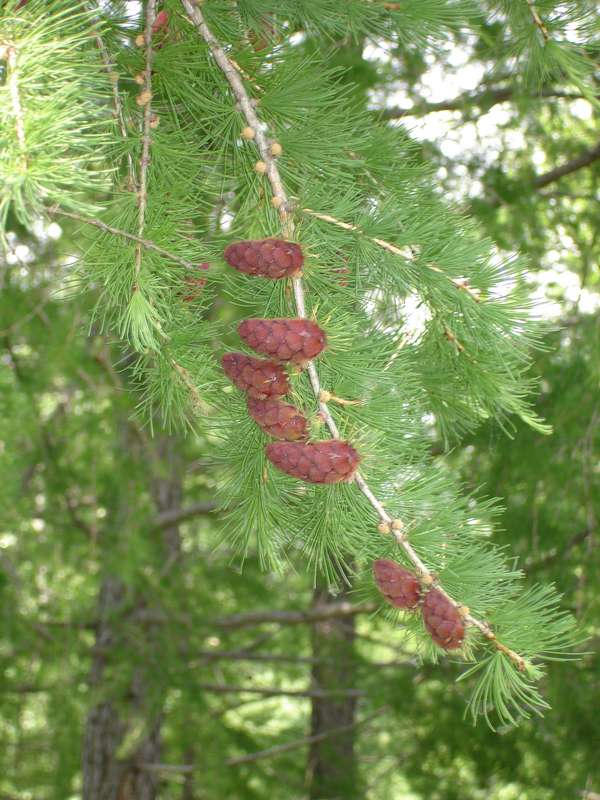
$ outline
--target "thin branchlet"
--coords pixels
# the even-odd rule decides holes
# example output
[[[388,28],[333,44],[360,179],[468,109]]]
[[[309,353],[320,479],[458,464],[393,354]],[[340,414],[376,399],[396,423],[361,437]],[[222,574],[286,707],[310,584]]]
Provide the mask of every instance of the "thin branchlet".
[[[7,81],[11,102],[11,107],[15,122],[15,128],[17,140],[23,161],[26,159],[26,154],[25,119],[19,87],[18,62],[18,56],[16,47],[11,44],[6,47],[6,59],[8,68]]]
[[[538,12],[533,0],[526,0],[528,6],[535,25],[539,29],[544,40],[544,42],[550,41],[550,34],[548,29]]]
[[[156,0],[149,0],[146,10],[144,34],[145,58],[144,80],[142,94],[144,111],[141,124],[142,138],[142,152],[139,171],[139,186],[136,178],[133,158],[128,153],[128,175],[130,186],[138,191],[138,236],[109,225],[97,219],[85,218],[77,214],[53,209],[55,213],[89,224],[114,235],[136,242],[135,263],[135,279],[137,284],[141,268],[143,248],[156,252],[188,269],[196,270],[197,265],[190,261],[168,251],[143,236],[147,203],[147,175],[150,157],[152,110],[152,72],[153,50],[152,45],[153,27],[156,17]],[[102,56],[105,67],[110,71],[113,93],[114,110],[123,139],[127,139],[127,127],[118,89],[118,79],[110,69],[111,63],[108,51],[101,36],[95,32],[94,37]],[[184,367],[173,357],[169,357],[168,362],[187,389],[196,410],[203,413],[208,413],[209,409],[193,381],[189,370]]]
[[[278,208],[282,226],[282,234],[287,238],[293,237],[294,225],[288,197],[284,187],[276,161],[272,154],[270,141],[238,73],[223,49],[207,25],[200,9],[189,0],[181,0],[186,12],[208,46],[215,61],[223,72],[230,85],[235,98],[248,124],[255,132],[254,138],[262,160],[266,167],[265,172]],[[400,520],[394,519],[375,495],[361,474],[357,472],[353,480],[378,515],[380,525],[384,525],[394,537],[418,572],[421,581],[428,586],[437,583],[435,577],[427,567],[408,540]],[[460,613],[466,622],[479,630],[495,647],[512,661],[520,672],[526,669],[525,658],[497,640],[495,635],[488,623],[473,616],[465,605],[452,598],[438,585],[439,590]],[[341,439],[339,430],[327,404],[323,400],[320,378],[314,362],[309,362],[307,369],[314,394],[318,401],[321,416],[334,439]],[[307,318],[303,278],[299,277],[292,279],[296,310],[299,317]]]
[[[138,236],[140,240],[143,236],[145,223],[145,216],[147,204],[147,180],[150,157],[151,136],[152,100],[152,71],[153,51],[152,42],[153,26],[156,15],[156,0],[149,0],[146,7],[144,40],[145,44],[145,61],[143,90],[138,97],[138,102],[144,107],[142,122],[142,151],[140,160],[138,194]],[[134,290],[137,289],[142,262],[142,246],[139,242],[136,247],[135,260],[135,281]]]
[[[76,213],[64,211],[55,207],[48,213],[60,216],[66,217],[97,228],[111,234],[136,242],[139,246],[157,253],[174,262],[179,264],[187,269],[196,270],[198,265],[158,245],[153,241],[136,235],[107,224],[100,220],[95,218],[89,218]]]
[[[327,214],[320,213],[309,208],[302,208],[301,212],[315,218],[332,224],[343,229],[358,233],[366,238],[373,243],[385,250],[393,254],[412,261],[415,257],[414,251],[410,248],[406,247],[402,248],[381,238],[368,236],[359,226],[352,223],[345,222]],[[479,294],[471,287],[465,279],[462,280],[449,277],[442,269],[433,264],[426,264],[428,269],[442,275],[446,278],[458,289],[465,292],[476,302],[480,302]]]
[[[119,89],[119,78],[107,48],[100,34],[96,32],[94,38],[100,54],[103,65],[110,79],[113,98],[114,109],[114,113],[123,140],[127,139],[127,129],[124,111]],[[127,158],[130,177],[134,175],[134,167],[132,155],[128,151]]]

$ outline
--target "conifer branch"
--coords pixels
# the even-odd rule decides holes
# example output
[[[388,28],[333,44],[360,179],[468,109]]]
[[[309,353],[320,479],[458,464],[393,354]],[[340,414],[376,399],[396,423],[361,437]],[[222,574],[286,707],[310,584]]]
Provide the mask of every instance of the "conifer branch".
[[[108,233],[128,239],[139,244],[140,246],[158,253],[169,259],[181,265],[187,269],[196,270],[198,265],[169,251],[150,240],[111,226],[98,219],[85,217],[76,213],[64,211],[55,207],[48,212],[51,214],[62,216],[96,227]]]
[[[99,33],[95,32],[94,36],[105,70],[110,78],[113,97],[114,109],[114,114],[118,124],[121,135],[124,141],[127,139],[127,129],[124,111],[119,91],[118,76],[114,69],[114,66],[107,48],[102,38]],[[134,171],[134,167],[131,153],[127,152],[129,175],[133,177]]]
[[[317,212],[309,208],[302,208],[302,212],[320,220],[333,224],[341,228],[355,232],[366,238],[373,243],[393,254],[409,260],[414,260],[415,253],[412,249],[407,247],[403,248],[397,246],[380,238],[368,236],[360,227],[354,224],[345,222],[330,215]],[[427,268],[445,277],[458,289],[467,293],[476,302],[480,302],[480,298],[477,292],[470,287],[466,279],[455,279],[448,276],[442,269],[431,264],[426,264]]]
[[[600,141],[595,146],[585,151],[578,156],[552,169],[545,173],[539,175],[533,180],[532,185],[536,190],[540,189],[557,180],[578,170],[586,167],[600,159]]]
[[[17,140],[21,151],[23,164],[25,161],[26,141],[25,134],[24,113],[20,96],[18,76],[18,61],[17,50],[14,45],[10,44],[0,48],[0,57],[2,57],[2,50],[3,48],[7,64],[7,81],[11,102],[12,111],[15,121],[15,127]]]
[[[150,157],[152,101],[152,69],[153,51],[152,42],[153,26],[156,15],[156,0],[148,0],[146,8],[144,41],[145,45],[145,68],[143,74],[144,80],[142,92],[137,96],[137,103],[144,108],[142,123],[142,151],[140,162],[138,193],[138,203],[139,207],[138,220],[138,238],[142,238],[144,231],[147,202],[147,174]],[[134,291],[136,290],[142,263],[142,247],[139,242],[136,247],[135,260],[135,280]]]
[[[194,517],[208,515],[218,507],[214,501],[202,501],[185,507],[173,509],[160,513],[154,521],[153,528],[162,529],[177,525]]]
[[[284,237],[291,238],[294,234],[294,225],[290,205],[269,140],[242,81],[227,55],[208,27],[200,8],[190,0],[181,0],[190,19],[207,45],[230,85],[234,96],[248,124],[254,131],[254,138],[264,165],[264,173],[268,178],[272,192],[272,203],[279,211]],[[379,532],[392,534],[418,572],[421,581],[427,588],[435,584],[438,589],[459,612],[465,622],[478,629],[495,648],[509,658],[521,672],[527,668],[524,658],[498,640],[488,623],[472,616],[467,607],[453,599],[437,583],[436,578],[421,559],[407,538],[402,521],[391,517],[358,470],[353,480],[379,516]],[[322,399],[320,378],[314,362],[310,361],[307,366],[308,375],[323,419],[333,438],[340,439],[340,432],[327,405]],[[292,279],[296,310],[299,317],[307,318],[304,288],[302,276]]]
[[[485,113],[494,106],[514,99],[518,100],[525,97],[519,90],[519,86],[506,86],[477,92],[467,92],[452,99],[433,102],[421,102],[410,108],[392,107],[376,112],[378,118],[384,120],[392,120],[407,117],[421,117],[433,113],[445,111],[464,111],[470,108],[478,107]],[[538,93],[526,96],[528,100],[534,100],[550,98],[573,100],[586,97],[582,93],[565,91],[551,88],[543,88]]]
[[[177,373],[188,390],[192,398],[194,406],[198,412],[207,413],[211,410],[210,409],[209,405],[205,402],[196,386],[192,380],[189,370],[184,367],[175,360],[171,358],[169,360],[172,367]]]
[[[535,25],[537,26],[541,33],[545,43],[550,40],[550,34],[544,22],[540,16],[533,1],[534,0],[526,0],[528,6]]]
[[[236,685],[203,683],[195,684],[195,688],[208,692],[217,694],[226,693],[248,693],[269,696],[297,697],[308,698],[339,697],[364,697],[366,693],[362,690],[348,689],[333,689],[329,690],[319,689],[308,689],[304,690],[282,689],[275,687],[260,687]]]
[[[348,724],[334,727],[320,733],[305,737],[278,745],[259,751],[238,757],[232,758],[227,761],[227,766],[235,766],[247,763],[274,757],[287,752],[304,747],[310,744],[316,743],[335,736],[366,725],[389,711],[389,707],[385,706],[363,718]]]

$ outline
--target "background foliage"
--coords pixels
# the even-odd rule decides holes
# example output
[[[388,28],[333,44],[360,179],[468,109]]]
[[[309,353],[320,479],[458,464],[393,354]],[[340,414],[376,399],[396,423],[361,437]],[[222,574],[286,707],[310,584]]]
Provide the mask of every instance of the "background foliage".
[[[284,310],[286,294],[248,285],[217,266],[219,251],[236,234],[263,236],[275,226],[249,151],[236,146],[240,122],[222,81],[174,2],[164,45],[155,52],[155,108],[161,121],[153,136],[152,191],[144,235],[191,262],[210,261],[207,284],[190,305],[173,301],[185,288],[183,269],[165,270],[161,255],[146,252],[141,273],[135,274],[136,244],[63,218],[37,220],[41,205],[93,216],[117,167],[121,178],[103,221],[135,231],[138,211],[128,180],[139,181],[140,136],[120,137],[110,109],[112,82],[90,30],[97,30],[117,61],[126,121],[136,133],[139,120],[137,75],[144,66],[142,49],[124,45],[142,30],[135,10],[118,3],[73,14],[65,3],[51,3],[50,22],[24,29],[21,21],[49,10],[32,0],[30,9],[2,6],[0,31],[23,41],[24,106],[33,110],[25,135],[32,152],[25,174],[13,135],[1,139],[2,208],[8,233],[1,265],[0,332],[2,343],[0,590],[2,594],[0,794],[21,800],[99,796],[81,778],[98,709],[125,723],[118,740],[118,759],[125,764],[160,724],[163,744],[160,759],[136,760],[161,798],[225,797],[520,798],[539,800],[600,792],[597,758],[598,659],[591,653],[574,662],[551,664],[542,687],[552,712],[495,733],[463,716],[473,681],[454,682],[461,668],[449,658],[436,665],[418,661],[413,640],[384,614],[357,614],[355,632],[306,622],[317,600],[367,605],[375,598],[360,580],[349,597],[312,594],[324,564],[333,578],[344,550],[325,524],[328,500],[277,507],[282,493],[295,502],[289,481],[273,478],[256,494],[250,475],[263,469],[258,432],[241,422],[241,400],[221,384],[212,353],[234,346],[233,324],[239,316]],[[473,376],[427,371],[440,349],[433,339],[395,364],[394,377],[413,400],[414,419],[402,413],[399,440],[418,427],[421,383],[436,414],[425,439],[404,448],[403,459],[434,456],[424,493],[462,480],[478,500],[486,524],[496,515],[494,542],[518,559],[527,581],[552,580],[594,647],[597,633],[598,393],[598,151],[597,98],[598,16],[592,4],[537,2],[541,30],[524,2],[425,2],[396,9],[385,3],[239,2],[240,20],[217,0],[204,4],[215,33],[229,41],[248,29],[274,47],[268,20],[285,20],[295,48],[264,74],[260,105],[278,128],[288,160],[284,177],[306,206],[359,221],[364,231],[402,242],[404,218],[423,221],[422,237],[442,241],[457,219],[439,203],[442,196],[479,221],[442,266],[450,272],[490,239],[498,245],[493,267],[524,255],[518,307],[528,295],[550,323],[533,371],[542,380],[534,411],[554,428],[547,437],[512,414],[526,376],[517,373],[508,403],[496,374],[479,389],[480,402],[465,408],[459,389]],[[387,277],[389,291],[404,297],[410,287],[368,243],[307,216],[300,236],[324,262],[311,276],[313,292],[324,294],[326,269],[354,242],[347,265],[352,280]],[[336,314],[355,300],[342,280],[319,305],[340,355],[322,368],[338,376],[340,394],[364,392],[389,355],[389,343],[370,341],[371,372],[351,372],[365,324]],[[235,759],[315,733],[320,688],[335,694],[355,728],[330,740],[236,765]],[[364,212],[363,162],[388,186],[392,200],[374,215]],[[175,360],[211,403],[227,407],[214,424],[199,414]],[[438,307],[450,314],[455,292],[432,275],[425,279]],[[353,761],[319,779],[313,765],[341,757],[332,741],[341,741]],[[256,43],[237,52],[241,68],[254,75],[265,55]],[[3,65],[1,135],[13,130],[6,69]],[[387,431],[390,400],[369,406],[369,425]],[[75,119],[69,112],[78,79],[95,76]],[[353,527],[352,498],[332,507]],[[364,429],[360,407],[347,413],[356,434]],[[40,86],[55,98],[51,107],[35,105]],[[58,50],[60,75],[39,55]],[[391,129],[373,135],[369,122],[384,117]],[[225,513],[212,513],[216,490],[229,506]],[[339,156],[350,141],[361,166]],[[504,511],[494,514],[484,497],[501,497]],[[308,390],[299,377],[295,395],[308,404]],[[381,314],[407,313],[380,299]],[[404,190],[410,153],[412,192]],[[77,193],[84,172],[85,198]]]

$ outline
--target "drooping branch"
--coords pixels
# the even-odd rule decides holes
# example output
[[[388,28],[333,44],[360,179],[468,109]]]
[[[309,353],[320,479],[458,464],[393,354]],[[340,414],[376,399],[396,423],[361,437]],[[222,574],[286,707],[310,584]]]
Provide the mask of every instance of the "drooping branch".
[[[540,16],[534,3],[533,0],[526,0],[528,6],[535,25],[539,29],[542,36],[544,40],[544,42],[548,42],[550,39],[550,34],[544,22]]]
[[[378,237],[373,237],[366,235],[359,226],[339,220],[331,215],[320,213],[308,208],[303,208],[301,212],[318,219],[330,223],[338,227],[355,232],[362,236],[383,249],[393,254],[409,260],[414,260],[415,254],[411,248],[402,248]],[[451,278],[441,269],[433,264],[426,264],[427,268],[445,277],[458,289],[465,292],[477,302],[480,302],[480,298],[477,292],[470,287],[466,279],[457,279]]]
[[[321,733],[309,736],[242,756],[229,759],[226,764],[229,766],[234,766],[275,757],[281,754],[310,745],[349,731],[366,725],[386,713],[389,709],[384,706],[367,716],[350,724],[331,728]]]
[[[115,71],[115,66],[112,61],[107,48],[101,36],[95,31],[94,39],[99,50],[102,62],[111,82],[114,108],[114,113],[123,140],[127,139],[127,129],[124,112],[119,90],[118,75]],[[131,153],[128,150],[127,155],[129,173],[131,177],[134,173],[134,167]]]
[[[375,603],[356,605],[346,602],[315,606],[305,611],[276,611],[271,610],[251,612],[233,615],[214,620],[214,624],[221,628],[236,629],[267,623],[273,623],[285,625],[308,624],[325,621],[333,618],[348,617],[363,614],[369,614],[375,612],[378,607]]]
[[[532,184],[535,189],[540,189],[558,180],[563,177],[588,166],[600,159],[600,141],[595,146],[585,151],[578,156],[551,170],[538,176],[534,179]]]
[[[4,45],[0,48],[4,53],[0,52],[0,58],[6,58],[7,65],[8,69],[7,74],[7,81],[11,102],[12,112],[15,122],[15,128],[17,140],[23,160],[25,159],[26,143],[24,114],[19,87],[18,66],[18,60],[17,51],[14,45]]]
[[[312,607],[307,610],[260,610],[210,619],[202,621],[202,628],[215,627],[224,630],[234,630],[266,624],[285,625],[309,625],[329,619],[375,613],[379,606],[372,603],[356,605],[344,602]],[[128,617],[127,621],[137,624],[162,625],[174,624],[198,627],[199,621],[187,615],[168,614],[151,608],[139,608],[133,616]],[[79,620],[60,620],[52,619],[38,623],[41,627],[67,629],[94,630],[99,624],[99,619]]]
[[[162,529],[177,525],[185,521],[198,516],[204,516],[209,514],[217,508],[217,504],[212,501],[202,501],[186,507],[165,511],[158,515],[154,523],[153,527],[157,529]]]
[[[290,205],[268,137],[239,75],[225,52],[208,27],[200,8],[190,0],[181,0],[188,16],[207,45],[216,63],[221,69],[230,85],[236,101],[248,124],[254,130],[254,139],[259,151],[264,167],[261,171],[266,175],[272,190],[272,205],[279,210],[283,237],[293,238],[294,226]],[[376,497],[361,473],[357,471],[353,480],[379,517],[379,532],[392,534],[417,571],[423,584],[429,586],[437,582],[435,577],[427,567],[407,538],[402,521],[394,518],[387,512],[380,500]],[[436,584],[437,588],[460,613],[465,622],[478,629],[495,648],[509,658],[521,672],[525,670],[526,663],[523,657],[499,641],[488,623],[473,616],[468,608],[447,594],[443,588]],[[311,360],[306,367],[315,397],[318,402],[321,416],[333,438],[340,439],[340,432],[322,393],[320,378],[315,365]],[[292,279],[296,311],[299,317],[307,318],[303,279],[299,277]]]
[[[219,694],[234,693],[247,693],[268,696],[296,697],[307,698],[336,696],[343,697],[341,696],[363,697],[366,693],[361,690],[348,689],[330,690],[308,689],[294,690],[296,689],[283,689],[276,687],[261,687],[225,684],[199,683],[194,684],[195,688],[206,692]]]
[[[552,183],[553,183],[566,176],[591,165],[600,159],[600,141],[595,146],[587,150],[565,163],[537,176],[531,181],[530,185],[532,189],[537,190],[541,189]],[[506,200],[497,195],[486,202],[492,208],[497,208],[503,205],[512,203],[511,199]],[[548,193],[540,192],[540,196],[545,197],[549,197]]]
[[[156,252],[170,260],[181,265],[187,269],[196,270],[198,265],[190,261],[175,254],[147,239],[109,225],[98,219],[92,218],[88,218],[72,212],[68,212],[56,207],[50,209],[50,214],[66,217],[82,223],[96,227],[108,233],[136,242],[140,248],[142,247]]]
[[[144,231],[147,202],[147,177],[150,158],[152,106],[152,70],[153,52],[152,41],[153,27],[156,15],[156,0],[148,0],[146,7],[144,40],[145,44],[145,68],[143,74],[143,89],[137,98],[137,103],[144,108],[142,124],[142,151],[140,162],[138,192],[138,239],[142,239]],[[135,282],[134,289],[136,291],[142,263],[142,246],[139,242],[136,246],[135,263]]]
[[[435,102],[422,102],[410,108],[393,107],[381,110],[378,115],[379,119],[388,120],[399,119],[407,117],[421,117],[433,113],[445,111],[463,111],[471,107],[478,107],[485,111],[498,104],[523,97],[519,92],[519,86],[506,86],[479,92],[468,92],[452,99]],[[585,96],[580,93],[564,91],[551,88],[544,88],[538,94],[528,95],[527,100],[533,100],[547,98],[579,99]]]

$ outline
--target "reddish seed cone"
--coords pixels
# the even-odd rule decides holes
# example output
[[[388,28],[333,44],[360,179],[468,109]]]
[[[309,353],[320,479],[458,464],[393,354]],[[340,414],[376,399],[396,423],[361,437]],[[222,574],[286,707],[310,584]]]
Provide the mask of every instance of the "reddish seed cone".
[[[326,345],[326,336],[323,330],[315,323],[305,319],[253,319],[245,320],[238,325],[238,331],[242,339],[255,350],[279,361],[292,362],[299,364],[304,364],[319,354]]]
[[[161,10],[156,16],[154,21],[152,25],[152,33],[155,34],[167,26],[169,19],[169,13],[165,10]]]
[[[298,276],[300,273],[303,262],[302,250],[298,244],[277,239],[264,239],[266,240],[244,241],[231,244],[225,248],[224,257],[227,263],[239,271],[250,275],[276,279]]]
[[[351,480],[358,466],[360,459],[355,449],[347,442],[336,440],[327,440],[313,443],[289,442],[280,442],[267,445],[266,452],[268,459],[280,470],[292,476],[308,482],[320,484],[328,484]]]
[[[248,402],[248,410],[250,415],[263,431],[274,438],[287,441],[296,441],[308,438],[308,427],[306,418],[292,405],[276,399],[259,400],[249,397]]]
[[[433,588],[425,596],[422,609],[425,625],[435,643],[446,650],[461,648],[464,638],[465,632],[463,621],[458,611],[438,589]]]
[[[415,574],[392,560],[384,559],[374,561],[373,568],[374,578],[378,588],[390,604],[398,608],[413,609],[418,605],[421,597],[421,587]]]
[[[260,399],[283,396],[289,391],[289,383],[287,374],[281,366],[274,361],[255,358],[241,353],[226,353],[222,359],[222,366],[226,374],[235,385],[243,391],[247,392],[249,397]]]

